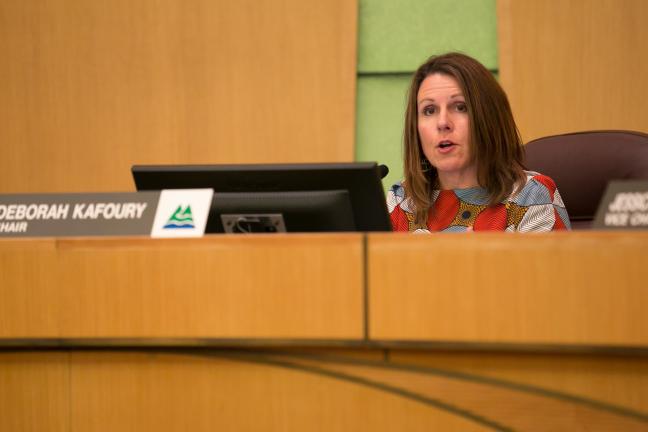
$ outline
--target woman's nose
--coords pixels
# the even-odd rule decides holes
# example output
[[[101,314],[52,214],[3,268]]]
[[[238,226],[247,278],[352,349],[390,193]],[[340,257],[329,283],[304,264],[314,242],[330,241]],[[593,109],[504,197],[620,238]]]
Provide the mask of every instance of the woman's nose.
[[[441,109],[437,118],[438,123],[437,127],[439,131],[447,131],[451,129],[451,124],[450,119],[449,119],[447,110],[443,109]]]

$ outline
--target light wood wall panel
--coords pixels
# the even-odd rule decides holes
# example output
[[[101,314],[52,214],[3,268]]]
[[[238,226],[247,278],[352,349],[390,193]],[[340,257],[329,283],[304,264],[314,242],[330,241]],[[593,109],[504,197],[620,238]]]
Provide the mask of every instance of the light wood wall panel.
[[[626,129],[648,132],[648,79],[648,50],[645,45],[648,38],[648,2],[640,0],[497,0],[500,78],[509,97],[520,129],[525,141],[543,136],[568,132],[599,129]]]
[[[355,1],[249,0],[142,1],[28,0],[0,1],[0,192],[41,192],[134,190],[129,170],[132,164],[312,162],[353,161],[357,6]]]
[[[2,273],[0,290],[0,338],[190,338],[194,338],[361,339],[364,335],[362,237],[358,234],[332,236],[312,235],[266,236],[217,236],[207,239],[154,240],[136,239],[0,240],[0,266]]]

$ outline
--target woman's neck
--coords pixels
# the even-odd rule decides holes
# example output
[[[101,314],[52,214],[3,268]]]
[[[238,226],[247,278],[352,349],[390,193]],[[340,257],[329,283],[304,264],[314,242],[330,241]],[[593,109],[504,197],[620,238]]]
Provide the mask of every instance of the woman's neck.
[[[478,187],[480,187],[476,173],[477,172],[469,171],[454,173],[438,173],[438,185],[441,190],[464,189]]]

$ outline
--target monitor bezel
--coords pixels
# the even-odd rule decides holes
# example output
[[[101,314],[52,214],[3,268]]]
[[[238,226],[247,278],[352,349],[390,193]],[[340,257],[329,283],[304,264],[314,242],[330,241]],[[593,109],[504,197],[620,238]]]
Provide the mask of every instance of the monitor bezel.
[[[152,190],[175,189],[211,188],[216,192],[286,192],[348,190],[355,223],[355,231],[363,232],[374,231],[392,231],[380,174],[386,169],[373,162],[351,162],[349,163],[302,163],[280,164],[230,164],[198,165],[133,165],[132,172],[137,191]]]

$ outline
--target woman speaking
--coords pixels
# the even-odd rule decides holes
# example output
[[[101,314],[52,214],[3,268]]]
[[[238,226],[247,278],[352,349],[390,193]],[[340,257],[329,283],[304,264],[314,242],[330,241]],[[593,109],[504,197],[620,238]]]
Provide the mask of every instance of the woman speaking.
[[[432,57],[416,70],[409,90],[404,129],[404,179],[388,190],[387,201],[394,231],[471,231],[490,230],[527,232],[569,229],[569,217],[553,179],[538,173],[524,170],[524,149],[506,94],[488,70],[475,59],[460,53],[449,53]]]

